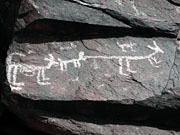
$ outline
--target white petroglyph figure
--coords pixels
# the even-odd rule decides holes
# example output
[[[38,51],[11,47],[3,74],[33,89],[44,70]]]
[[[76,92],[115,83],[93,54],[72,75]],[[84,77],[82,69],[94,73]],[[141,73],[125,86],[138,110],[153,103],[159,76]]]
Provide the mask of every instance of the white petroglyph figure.
[[[139,60],[143,60],[147,59],[153,67],[154,67],[158,68],[161,61],[157,60],[155,56],[156,54],[161,53],[163,54],[164,52],[157,44],[155,41],[153,41],[154,47],[149,45],[147,47],[153,51],[154,52],[148,55],[142,56],[85,56],[83,51],[79,53],[79,58],[77,59],[65,60],[61,60],[63,59],[58,58],[60,69],[62,71],[67,71],[67,65],[71,63],[73,63],[75,68],[77,68],[81,67],[81,65],[80,61],[86,61],[88,59],[117,59],[119,62],[119,74],[121,75],[128,76],[128,74],[124,73],[123,70],[123,60],[124,60],[126,65],[127,71],[127,72],[132,73],[136,73],[136,71],[134,71],[129,67],[131,66],[130,63],[132,61]],[[130,48],[131,50],[132,51],[136,51],[132,48],[137,44],[129,42],[131,43],[129,44],[125,44],[119,45],[122,49],[122,51],[126,52],[125,48]]]
[[[153,41],[154,47],[148,45],[147,47],[152,50],[154,51],[154,52],[148,55],[144,56],[84,56],[85,59],[115,59],[119,60],[119,74],[121,75],[128,76],[128,74],[124,73],[123,72],[123,60],[125,60],[127,69],[127,72],[132,73],[136,73],[136,71],[131,70],[130,66],[130,62],[136,60],[143,60],[147,59],[153,67],[160,67],[156,64],[158,64],[162,61],[158,61],[155,57],[156,54],[160,53],[164,53],[164,51],[160,48],[159,47],[156,43],[157,42]]]
[[[80,68],[81,66],[80,60],[81,62],[82,60],[85,61],[86,59],[84,56],[84,52],[80,52],[79,54],[79,58],[77,59],[65,60],[61,60],[63,59],[58,58],[59,66],[60,66],[60,70],[62,71],[66,70],[65,71],[67,70],[67,65],[71,63],[73,63],[75,68]]]
[[[118,42],[117,41],[117,45],[121,48],[123,52],[127,52],[127,50],[125,49],[130,48],[131,51],[135,52],[134,48],[132,48],[138,44],[130,42],[130,44],[124,43],[126,44],[121,44]]]
[[[13,57],[16,56],[21,57],[25,57],[25,55],[21,53],[12,53],[8,56],[7,61],[8,66],[7,73],[8,80],[13,91],[14,90],[21,90],[23,86],[25,86],[24,82],[17,82],[17,77],[18,71],[26,76],[32,77],[33,75],[34,77],[37,72],[37,83],[40,85],[48,85],[51,83],[47,81],[50,79],[46,77],[45,76],[45,71],[51,69],[52,66],[59,66],[61,71],[67,71],[68,67],[68,64],[73,64],[75,68],[80,68],[81,66],[81,61],[85,61],[88,59],[97,59],[118,60],[119,64],[119,74],[124,76],[128,76],[129,74],[123,72],[123,61],[125,61],[126,69],[127,72],[130,73],[136,73],[136,71],[134,71],[129,67],[131,66],[130,62],[132,61],[143,60],[147,59],[152,66],[156,68],[160,67],[159,66],[158,64],[162,62],[158,60],[155,58],[156,54],[161,53],[163,54],[164,52],[157,44],[154,40],[153,42],[154,46],[152,46],[148,45],[147,48],[151,49],[153,52],[148,55],[140,56],[85,56],[83,51],[79,52],[79,57],[75,59],[65,60],[58,58],[56,62],[52,54],[49,54],[49,58],[44,58],[45,61],[48,61],[48,64],[45,66],[39,66],[26,64],[18,62],[13,62]],[[129,44],[125,44],[121,46],[122,48],[122,50],[127,51],[123,48],[128,47],[129,47],[134,51],[132,47],[137,44],[129,42],[131,43]]]
[[[48,85],[51,83],[47,81],[50,79],[46,77],[45,76],[45,72],[46,70],[51,68],[53,65],[57,65],[59,63],[55,62],[54,58],[52,54],[49,54],[49,58],[44,58],[45,61],[49,61],[47,65],[48,66],[39,66],[26,64],[17,62],[13,62],[13,58],[14,56],[25,57],[25,55],[21,53],[12,53],[8,56],[7,61],[8,66],[7,73],[7,77],[9,82],[12,89],[13,90],[21,90],[23,85],[25,85],[24,82],[17,82],[17,77],[18,71],[26,76],[32,77],[33,76],[37,73],[37,83],[40,85]]]

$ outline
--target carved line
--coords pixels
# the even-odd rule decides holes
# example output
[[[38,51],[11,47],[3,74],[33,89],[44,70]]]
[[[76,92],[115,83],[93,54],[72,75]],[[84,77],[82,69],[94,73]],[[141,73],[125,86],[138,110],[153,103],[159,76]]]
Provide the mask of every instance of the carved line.
[[[127,69],[126,68],[127,72],[132,73],[136,73],[136,71],[131,70],[130,65],[131,67],[130,62],[136,60],[141,60],[148,59],[148,60],[152,66],[157,68],[160,66],[156,65],[162,62],[160,61],[158,61],[155,57],[156,54],[159,53],[164,53],[164,51],[160,48],[159,47],[155,41],[153,41],[154,47],[148,45],[147,47],[152,50],[155,51],[150,54],[145,56],[86,56],[85,57],[84,52],[80,52],[79,55],[79,57],[77,59],[65,60],[58,58],[57,63],[55,60],[54,56],[51,54],[49,54],[49,58],[44,58],[45,61],[49,61],[48,62],[47,66],[39,66],[24,64],[17,63],[12,61],[13,56],[17,55],[18,56],[25,57],[25,55],[20,53],[13,53],[8,56],[7,61],[8,67],[8,71],[7,75],[9,83],[10,83],[11,89],[16,90],[21,90],[22,88],[25,84],[22,82],[17,82],[17,75],[18,71],[25,75],[25,76],[29,76],[31,77],[35,75],[37,71],[37,83],[40,85],[48,85],[52,83],[48,82],[48,81],[50,78],[45,77],[45,71],[49,69],[51,69],[52,66],[59,66],[61,71],[67,71],[68,65],[68,64],[73,63],[75,68],[80,68],[81,66],[81,61],[85,61],[88,59],[114,59],[119,61],[119,74],[121,75],[128,76],[128,74],[124,73],[123,70],[123,60],[125,60]],[[130,48],[128,47],[132,48],[135,44],[130,43],[129,45],[125,44],[121,45],[123,51],[124,47]]]

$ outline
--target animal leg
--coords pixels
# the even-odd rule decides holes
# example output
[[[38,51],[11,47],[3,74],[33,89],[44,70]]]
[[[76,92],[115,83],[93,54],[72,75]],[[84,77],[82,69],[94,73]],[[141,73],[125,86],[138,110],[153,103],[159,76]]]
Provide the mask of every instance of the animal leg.
[[[49,79],[50,78],[45,78],[45,74],[44,69],[39,69],[37,75],[37,83],[40,85],[49,85],[51,83],[48,82],[46,82],[44,81]],[[41,81],[41,79],[42,79],[42,80]]]
[[[21,90],[22,88],[23,85],[24,87],[24,83],[22,82],[17,82],[17,75],[18,69],[21,67],[14,65],[16,66],[11,66],[8,72],[8,76],[11,87],[12,90]]]
[[[126,59],[126,61],[127,71],[131,73],[136,73],[138,71],[131,70],[130,66],[130,62],[129,59]]]
[[[11,83],[13,83],[12,80],[12,74],[11,76],[12,72],[14,66],[10,65],[8,67],[8,71],[7,76],[9,83],[13,84]]]
[[[153,67],[159,68],[159,66],[154,64],[154,60],[151,58],[148,59],[148,60]]]
[[[17,66],[14,66],[14,69],[12,73],[13,73],[13,83],[14,85],[19,87],[24,86],[24,83],[23,82],[19,82],[18,84],[17,79],[17,75],[18,69],[21,67]]]
[[[41,72],[42,77],[42,81],[46,81],[50,79],[48,78],[46,78],[45,75],[45,69],[42,69]]]
[[[79,60],[78,60],[74,63],[76,63],[76,66],[74,66],[80,68],[81,66],[81,64]]]
[[[121,58],[119,60],[119,74],[121,75],[128,76],[128,74],[123,73],[123,62]]]
[[[75,68],[77,68],[78,67],[77,62],[78,61],[74,61],[73,63]]]

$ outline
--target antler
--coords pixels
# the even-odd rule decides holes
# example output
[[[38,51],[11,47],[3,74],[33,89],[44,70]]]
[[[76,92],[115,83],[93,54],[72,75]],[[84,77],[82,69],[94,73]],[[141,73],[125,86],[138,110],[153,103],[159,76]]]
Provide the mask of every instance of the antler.
[[[164,51],[157,45],[156,41],[153,41],[154,47],[153,47],[149,45],[147,47],[151,49],[152,51],[153,49],[156,53],[161,52],[159,53],[164,53]]]

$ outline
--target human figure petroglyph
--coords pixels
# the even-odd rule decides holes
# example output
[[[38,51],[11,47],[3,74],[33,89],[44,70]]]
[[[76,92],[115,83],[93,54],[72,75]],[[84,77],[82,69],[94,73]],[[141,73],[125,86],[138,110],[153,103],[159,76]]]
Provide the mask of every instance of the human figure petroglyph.
[[[118,42],[117,41],[117,45],[121,48],[123,52],[127,52],[127,50],[125,49],[130,48],[131,51],[135,52],[134,48],[132,48],[138,44],[130,42],[130,44],[124,43],[126,44],[121,44]]]
[[[45,61],[48,61],[48,64],[45,66],[40,66],[25,64],[23,63],[13,62],[13,60],[12,60],[14,56],[25,57],[25,55],[21,53],[12,53],[8,56],[7,61],[8,66],[7,73],[8,80],[10,84],[12,89],[17,90],[21,90],[23,85],[25,85],[24,82],[17,82],[17,77],[18,71],[26,76],[32,77],[33,76],[37,73],[37,83],[40,85],[47,85],[51,83],[47,81],[50,79],[45,76],[45,72],[46,70],[51,68],[53,65],[57,65],[58,64],[55,60],[52,54],[49,54],[49,58],[44,58]]]
[[[49,78],[46,77],[45,72],[45,71],[50,69],[53,67],[51,66],[59,67],[59,68],[62,72],[67,71],[68,67],[69,64],[73,64],[75,68],[79,68],[83,65],[81,65],[81,61],[85,61],[89,59],[95,59],[114,60],[118,60],[119,64],[119,74],[124,76],[128,76],[129,75],[128,73],[137,73],[137,71],[132,70],[131,67],[131,61],[143,60],[147,59],[152,66],[156,68],[158,68],[161,61],[156,59],[156,54],[161,53],[163,54],[164,52],[157,44],[154,40],[153,42],[153,46],[148,45],[147,48],[148,48],[153,51],[153,52],[147,55],[141,56],[91,56],[85,55],[83,51],[79,52],[78,58],[67,60],[62,60],[61,58],[57,58],[57,62],[55,59],[53,55],[52,54],[48,54],[49,58],[44,58],[45,61],[48,61],[48,64],[45,66],[39,66],[26,64],[18,62],[13,62],[12,60],[14,56],[25,57],[25,55],[21,53],[13,53],[9,55],[7,59],[8,69],[7,77],[12,89],[17,90],[21,90],[24,85],[25,85],[24,82],[17,82],[17,76],[18,72],[30,77],[35,76],[36,72],[37,74],[37,83],[40,85],[50,85]],[[136,44],[130,42],[129,46],[131,49],[132,45],[136,45]],[[125,65],[127,73],[124,73],[124,68],[123,63]]]

